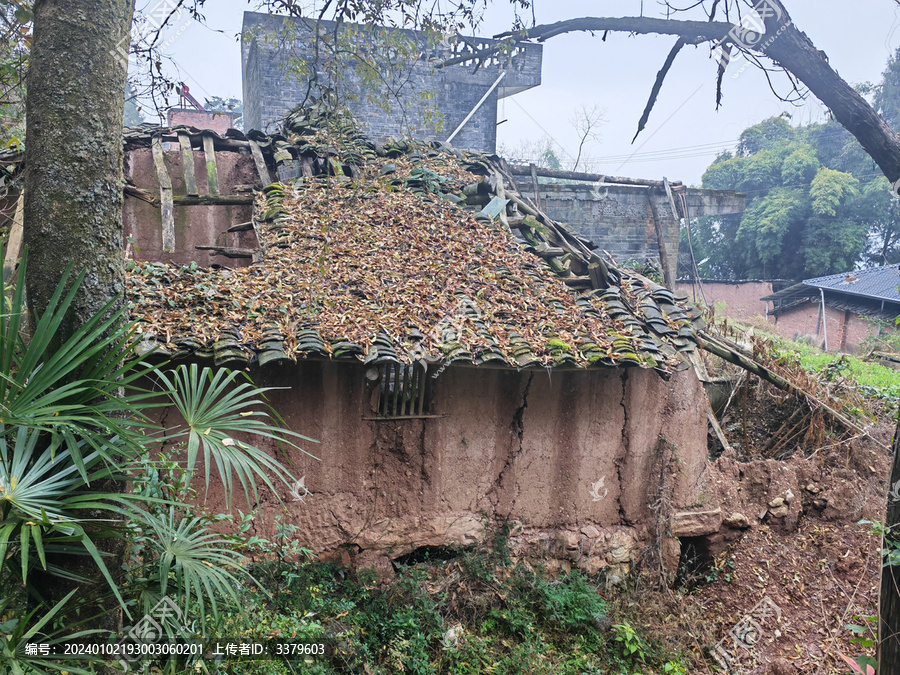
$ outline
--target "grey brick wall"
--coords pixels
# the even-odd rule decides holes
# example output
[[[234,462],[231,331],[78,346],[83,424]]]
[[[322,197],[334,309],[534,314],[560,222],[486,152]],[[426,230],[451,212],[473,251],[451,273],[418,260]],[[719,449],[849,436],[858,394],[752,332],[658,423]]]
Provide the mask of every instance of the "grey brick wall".
[[[452,143],[457,147],[493,153],[496,147],[496,116],[498,99],[540,84],[542,49],[540,45],[523,46],[507,60],[493,59],[476,70],[474,64],[460,64],[441,69],[434,68],[435,60],[449,58],[465,50],[492,44],[491,40],[470,40],[467,45],[429,47],[422,35],[411,31],[400,31],[407,37],[420,43],[423,57],[411,65],[407,63],[393,69],[391,86],[375,92],[367,91],[353,71],[347,71],[340,82],[331,83],[348,99],[347,104],[369,135],[378,140],[405,135],[428,140],[445,140],[476,104],[504,70],[508,73]],[[309,78],[288,75],[285,64],[304,63],[309,69],[315,58],[313,23],[247,11],[244,15],[242,58],[245,129],[274,130],[282,116],[306,97]],[[386,110],[371,100],[371,96],[397,87],[402,81],[399,96],[390,102],[391,110]],[[439,114],[430,122],[425,117],[429,109]],[[319,67],[320,82],[326,80],[324,71]],[[324,28],[334,28],[330,22],[322,22]],[[360,30],[357,25],[347,30]]]
[[[591,184],[569,185],[552,184],[539,186],[541,205],[550,217],[567,225],[577,234],[592,241],[602,249],[608,251],[620,262],[633,259],[643,262],[647,258],[659,260],[657,237],[651,210],[647,197],[647,189],[621,186],[607,187],[597,190]],[[661,221],[670,260],[677,260],[679,241],[679,225],[671,216],[671,209],[666,194],[659,194],[652,197]],[[533,190],[522,181],[519,186],[527,196],[533,197]]]

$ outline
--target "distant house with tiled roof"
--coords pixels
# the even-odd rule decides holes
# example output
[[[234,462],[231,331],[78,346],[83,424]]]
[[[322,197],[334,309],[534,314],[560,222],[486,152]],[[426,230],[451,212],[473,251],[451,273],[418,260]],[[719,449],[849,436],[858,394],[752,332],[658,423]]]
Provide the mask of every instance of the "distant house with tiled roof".
[[[312,493],[302,504],[282,495],[307,547],[319,553],[355,550],[365,558],[401,556],[419,547],[470,545],[495,521],[515,520],[523,524],[512,545],[595,571],[625,572],[637,547],[656,540],[660,497],[674,512],[696,509],[707,459],[707,405],[701,384],[688,361],[695,348],[700,312],[659,285],[615,265],[524,197],[500,160],[434,143],[372,143],[350,123],[301,110],[274,136],[229,131],[226,136],[189,128],[130,130],[127,135],[125,231],[133,242],[127,296],[145,345],[157,347],[155,356],[249,369],[259,384],[275,387],[269,401],[293,429],[319,440],[319,462],[299,454],[288,457]],[[722,515],[711,511],[682,534],[673,520],[672,535],[699,536],[716,531]],[[663,544],[669,563],[678,562],[678,540]],[[262,506],[262,527],[270,526],[277,508]]]
[[[856,351],[865,339],[885,330],[892,330],[900,311],[900,265],[895,264],[880,267],[808,279],[761,298],[763,302],[772,303],[767,314],[783,334],[789,337],[807,336],[833,351]]]

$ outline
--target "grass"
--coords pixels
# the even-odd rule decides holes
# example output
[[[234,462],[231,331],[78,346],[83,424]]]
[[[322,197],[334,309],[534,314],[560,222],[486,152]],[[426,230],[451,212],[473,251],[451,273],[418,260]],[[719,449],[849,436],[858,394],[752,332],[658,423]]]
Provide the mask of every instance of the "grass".
[[[501,545],[459,552],[449,560],[397,566],[396,576],[383,582],[370,572],[355,573],[333,564],[274,560],[257,565],[253,573],[276,591],[270,596],[247,592],[244,613],[229,613],[215,631],[219,636],[250,641],[272,639],[323,640],[333,648],[327,656],[303,659],[233,662],[229,665],[197,664],[180,672],[203,670],[264,675],[355,673],[370,675],[474,675],[485,672],[500,675],[627,675],[684,674],[688,671],[680,655],[659,636],[654,637],[640,626],[649,601],[646,595],[631,613],[602,593],[599,581],[576,571],[554,575],[523,562],[513,563]]]
[[[848,378],[855,382],[864,396],[896,402],[900,397],[900,371],[872,362],[862,360],[852,355],[825,352],[806,343],[793,341],[780,336],[772,330],[771,325],[762,321],[748,325],[729,320],[728,324],[730,328],[745,332],[751,330],[773,342],[779,355],[789,360],[793,356],[797,358],[801,367],[810,373],[832,378],[839,376]]]
[[[800,365],[809,372],[829,376],[839,375],[852,379],[859,386],[861,393],[869,397],[887,399],[900,399],[900,372],[873,362],[863,361],[851,355],[826,353],[814,347],[793,341],[778,339],[776,343],[781,351],[795,354],[799,357]]]

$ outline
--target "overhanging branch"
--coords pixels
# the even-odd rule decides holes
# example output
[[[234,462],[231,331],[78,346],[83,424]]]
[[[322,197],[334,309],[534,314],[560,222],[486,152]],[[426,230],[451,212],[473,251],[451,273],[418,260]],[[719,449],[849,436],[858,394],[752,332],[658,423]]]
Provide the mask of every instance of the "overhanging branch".
[[[824,53],[819,51],[805,34],[797,28],[779,0],[768,0],[781,9],[780,16],[766,17],[766,31],[759,44],[749,47],[753,52],[769,58],[804,85],[830,109],[836,120],[852,133],[890,181],[900,181],[900,136],[890,129],[868,102],[832,69]],[[582,17],[534,27],[530,29],[503,33],[496,36],[518,42],[530,39],[541,41],[569,32],[602,32],[611,31],[638,34],[674,35],[684,39],[686,45],[712,41],[725,45],[736,42],[731,35],[733,24],[724,22],[675,20],[644,17]],[[485,56],[479,52],[466,55],[466,60],[476,60]],[[740,45],[742,49],[748,49],[748,45]]]

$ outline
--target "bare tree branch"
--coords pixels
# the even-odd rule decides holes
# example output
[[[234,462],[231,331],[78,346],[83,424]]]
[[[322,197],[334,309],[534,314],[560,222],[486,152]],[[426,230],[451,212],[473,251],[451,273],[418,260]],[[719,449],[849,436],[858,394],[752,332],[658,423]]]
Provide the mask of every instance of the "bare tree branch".
[[[810,39],[796,27],[780,0],[769,0],[769,4],[778,7],[780,16],[765,16],[766,31],[758,45],[751,46],[754,53],[770,59],[801,82],[829,108],[837,121],[853,134],[891,182],[900,181],[900,136],[890,129],[868,102],[832,69],[825,54],[817,49]],[[593,32],[615,31],[636,34],[653,34],[674,35],[684,39],[685,44],[713,43],[717,45],[737,44],[731,33],[735,26],[727,22],[659,19],[646,17],[582,17],[500,34],[497,38],[509,38],[516,42],[533,39],[543,42],[553,37],[570,32]],[[480,58],[480,53],[466,55],[468,60]]]
[[[680,36],[670,51],[662,67],[658,72],[647,103],[639,122],[637,131],[632,141],[633,144],[638,136],[645,127],[659,94],[666,76],[674,62],[677,55],[688,41],[684,38]]]

